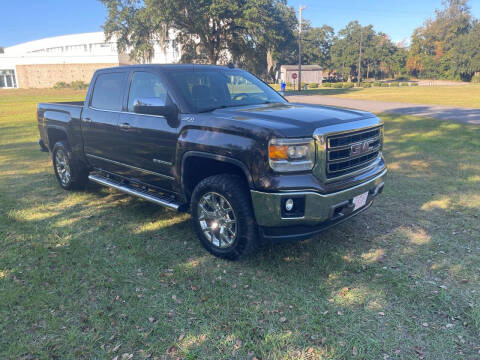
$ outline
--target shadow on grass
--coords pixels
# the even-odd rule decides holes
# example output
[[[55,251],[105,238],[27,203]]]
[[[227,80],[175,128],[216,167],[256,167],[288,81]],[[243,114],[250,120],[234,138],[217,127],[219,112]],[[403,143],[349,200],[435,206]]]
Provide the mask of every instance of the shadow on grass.
[[[436,106],[412,106],[408,107],[402,107],[388,110],[389,113],[393,113],[401,115],[420,116],[425,116],[434,118],[438,120],[454,121],[469,124],[480,125],[480,109],[449,108],[446,107],[444,108]]]

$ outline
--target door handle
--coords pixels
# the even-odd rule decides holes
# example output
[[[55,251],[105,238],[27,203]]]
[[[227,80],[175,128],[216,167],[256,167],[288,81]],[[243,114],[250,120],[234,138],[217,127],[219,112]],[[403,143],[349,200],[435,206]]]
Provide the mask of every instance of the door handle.
[[[122,123],[119,125],[122,130],[127,130],[131,128],[131,125],[128,123]]]

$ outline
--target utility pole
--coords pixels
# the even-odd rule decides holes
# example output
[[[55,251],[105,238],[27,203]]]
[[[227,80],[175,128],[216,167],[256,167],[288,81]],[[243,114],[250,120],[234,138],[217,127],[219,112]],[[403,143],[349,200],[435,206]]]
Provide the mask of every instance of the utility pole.
[[[362,48],[363,38],[363,28],[361,28],[360,46],[359,53],[358,69],[357,78],[357,86],[360,87],[361,69]]]
[[[299,64],[298,84],[298,91],[301,91],[301,86],[302,80],[301,82],[302,76],[301,77],[302,55],[302,11],[306,9],[306,6],[299,5],[299,60],[298,58]]]

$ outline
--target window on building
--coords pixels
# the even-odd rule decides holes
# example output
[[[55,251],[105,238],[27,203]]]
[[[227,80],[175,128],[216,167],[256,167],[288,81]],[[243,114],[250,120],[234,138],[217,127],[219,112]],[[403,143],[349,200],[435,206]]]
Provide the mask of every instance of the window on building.
[[[94,43],[89,45],[89,48],[91,52],[98,52],[103,53],[116,52],[116,43]]]
[[[65,47],[65,51],[70,52],[83,52],[87,51],[87,45],[83,44],[79,45],[70,45]]]
[[[15,76],[15,71],[13,70],[0,70],[0,88],[16,88],[17,84]]]
[[[125,77],[125,73],[105,73],[107,74],[102,74],[97,77],[95,84],[91,101],[91,106],[95,108],[105,110],[120,111],[122,107],[123,93],[124,88],[123,85],[123,81]]]
[[[53,47],[51,48],[47,48],[46,51],[48,53],[59,53],[63,52],[63,47]]]

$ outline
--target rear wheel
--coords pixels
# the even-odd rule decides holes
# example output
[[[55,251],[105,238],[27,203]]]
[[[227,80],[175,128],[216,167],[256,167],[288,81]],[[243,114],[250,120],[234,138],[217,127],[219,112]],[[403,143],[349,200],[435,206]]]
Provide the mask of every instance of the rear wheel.
[[[67,143],[62,141],[55,143],[52,153],[54,170],[57,180],[62,188],[66,190],[84,189],[88,181],[88,170],[81,164],[74,160],[73,156]]]
[[[191,207],[195,230],[203,246],[212,254],[219,257],[234,260],[250,253],[256,249],[258,232],[251,205],[248,188],[242,179],[238,176],[225,174],[212,176],[201,181],[196,187],[192,196]]]

